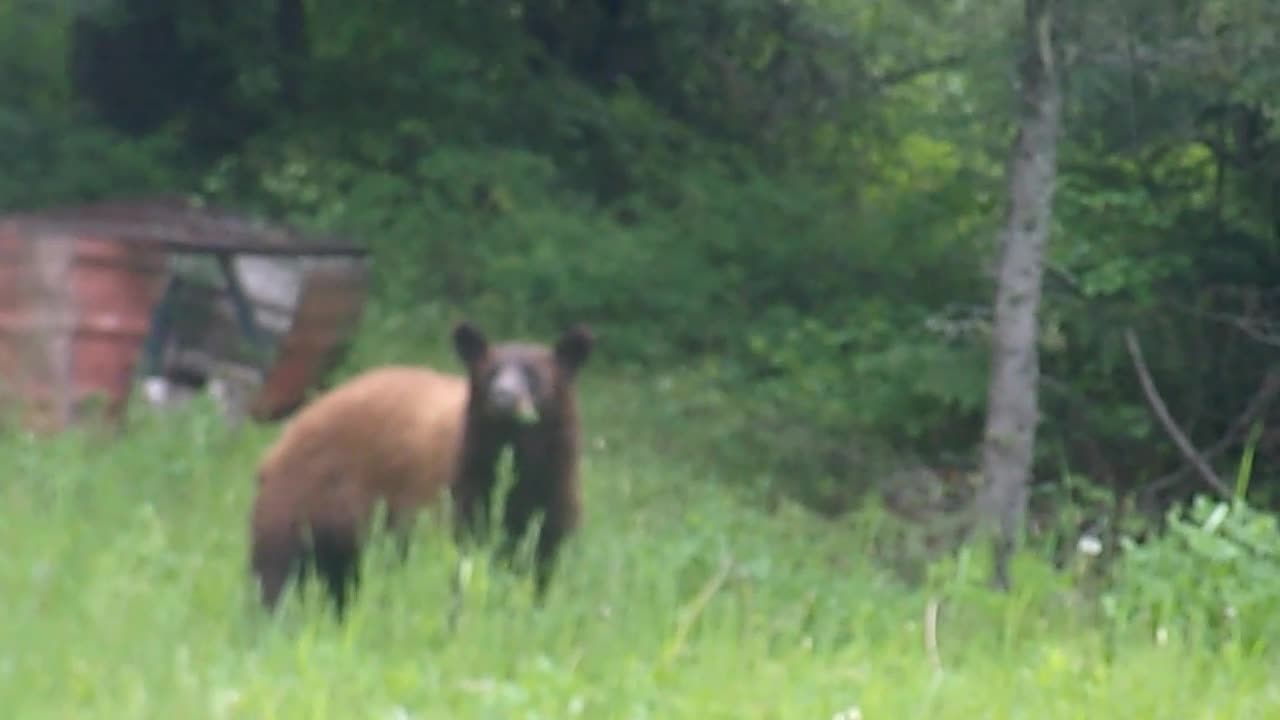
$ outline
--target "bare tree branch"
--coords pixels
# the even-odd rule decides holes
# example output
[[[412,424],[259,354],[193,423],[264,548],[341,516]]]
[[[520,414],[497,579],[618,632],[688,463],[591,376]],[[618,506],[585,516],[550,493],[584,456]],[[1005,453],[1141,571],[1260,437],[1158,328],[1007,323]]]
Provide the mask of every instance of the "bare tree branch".
[[[1131,328],[1125,330],[1126,345],[1137,375],[1151,410],[1187,461],[1210,487],[1222,497],[1230,497],[1231,493],[1204,458],[1196,450],[1190,441],[1178,426],[1158,392],[1144,360],[1136,334]]]
[[[1280,333],[1263,330],[1258,329],[1255,324],[1244,318],[1236,318],[1232,324],[1242,333],[1256,342],[1274,347],[1280,347]]]
[[[1173,301],[1165,301],[1164,305],[1194,317],[1200,318],[1216,323],[1232,327],[1251,340],[1260,344],[1280,348],[1280,321],[1273,321],[1268,318],[1245,314],[1235,314],[1203,310],[1184,303]]]
[[[875,91],[882,91],[910,81],[924,75],[953,68],[962,65],[967,59],[967,54],[958,52],[935,58],[927,59],[913,64],[876,74],[870,78]]]
[[[1256,418],[1262,417],[1280,393],[1280,367],[1275,367],[1268,371],[1257,390],[1242,413],[1236,418],[1223,436],[1200,455],[1207,461],[1213,459],[1225,451],[1242,438]],[[1141,492],[1146,497],[1178,482],[1190,471],[1190,467],[1184,466],[1150,483]]]

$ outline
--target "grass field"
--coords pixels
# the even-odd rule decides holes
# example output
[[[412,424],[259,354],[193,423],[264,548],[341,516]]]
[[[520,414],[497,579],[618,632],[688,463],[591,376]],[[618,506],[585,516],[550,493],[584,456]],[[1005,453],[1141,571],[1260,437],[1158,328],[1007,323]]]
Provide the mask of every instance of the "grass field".
[[[373,556],[348,624],[337,626],[311,593],[293,598],[275,623],[256,612],[246,573],[246,523],[257,454],[274,429],[226,430],[207,404],[166,419],[140,419],[128,436],[113,444],[76,435],[38,441],[9,436],[0,448],[6,478],[0,488],[0,707],[5,718],[254,718],[654,718],[904,719],[909,718],[1263,718],[1280,716],[1280,681],[1275,657],[1240,643],[1196,641],[1194,632],[1160,631],[1121,617],[1102,622],[1064,576],[1030,557],[1019,558],[1017,591],[1006,597],[985,590],[982,564],[964,554],[936,567],[923,585],[909,586],[867,557],[884,527],[872,513],[832,524],[786,506],[770,514],[736,497],[700,463],[640,439],[670,430],[645,414],[652,388],[617,389],[596,378],[583,392],[591,429],[584,466],[589,518],[569,549],[545,608],[532,607],[527,580],[475,561],[456,634],[445,632],[454,552],[439,529],[423,529],[408,566],[396,567],[384,546]],[[933,632],[926,617],[934,599],[941,602]]]

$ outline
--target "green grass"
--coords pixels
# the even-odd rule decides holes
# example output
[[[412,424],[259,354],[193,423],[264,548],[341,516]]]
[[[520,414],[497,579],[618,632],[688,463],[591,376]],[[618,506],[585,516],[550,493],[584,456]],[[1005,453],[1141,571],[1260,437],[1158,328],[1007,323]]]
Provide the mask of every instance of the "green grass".
[[[291,597],[274,623],[256,611],[246,572],[246,525],[256,457],[275,429],[226,430],[206,406],[165,420],[143,419],[114,444],[75,435],[37,441],[9,436],[0,447],[6,478],[0,489],[0,706],[10,718],[380,718],[788,718],[825,720],[855,707],[866,720],[917,718],[1259,718],[1280,713],[1276,658],[1237,643],[1197,640],[1194,632],[1152,633],[1137,621],[1100,620],[1064,575],[1028,556],[1019,557],[1017,591],[1005,597],[984,589],[979,561],[966,554],[936,566],[922,587],[909,586],[870,559],[871,549],[896,530],[872,511],[832,524],[788,506],[768,513],[725,489],[732,484],[692,458],[656,446],[650,439],[681,428],[649,403],[653,388],[620,389],[597,377],[583,389],[590,430],[584,464],[588,518],[569,548],[545,608],[532,607],[527,580],[475,560],[457,633],[445,631],[455,553],[440,528],[422,530],[408,566],[396,567],[385,545],[373,554],[348,624],[336,625],[311,593]],[[941,600],[935,643],[926,641],[926,611],[932,598]]]

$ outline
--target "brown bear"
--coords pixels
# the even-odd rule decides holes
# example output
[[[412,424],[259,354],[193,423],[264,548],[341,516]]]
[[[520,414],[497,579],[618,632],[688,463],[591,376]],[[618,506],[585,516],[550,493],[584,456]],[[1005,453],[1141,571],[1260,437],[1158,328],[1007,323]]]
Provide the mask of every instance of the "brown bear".
[[[561,542],[580,522],[581,504],[577,470],[581,443],[574,380],[592,352],[594,338],[588,327],[577,325],[564,332],[552,347],[527,342],[490,343],[481,329],[464,321],[453,330],[453,346],[467,369],[466,378],[422,367],[390,366],[366,371],[311,401],[294,417],[265,454],[258,471],[258,492],[251,519],[251,563],[265,607],[273,609],[286,582],[314,565],[342,616],[349,590],[356,583],[360,552],[378,505],[385,507],[387,528],[397,534],[404,554],[409,529],[419,512],[436,504],[451,490],[458,541],[470,539],[488,516],[502,451],[513,450],[515,474],[503,518],[502,554],[507,556],[537,514],[544,518],[535,551],[535,584],[539,597],[545,591]]]

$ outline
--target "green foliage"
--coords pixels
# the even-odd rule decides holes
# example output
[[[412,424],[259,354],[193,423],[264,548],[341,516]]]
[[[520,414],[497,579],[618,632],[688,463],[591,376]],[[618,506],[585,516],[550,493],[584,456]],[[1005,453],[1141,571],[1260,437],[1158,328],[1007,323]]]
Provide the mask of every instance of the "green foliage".
[[[28,111],[57,111],[64,108],[69,99],[69,85],[58,61],[59,55],[66,49],[66,38],[69,28],[70,8],[63,4],[39,4],[21,3],[10,0],[0,4],[0,46],[4,47],[4,52],[0,54],[0,74],[5,80],[0,86],[0,106],[25,105]]]
[[[25,209],[131,191],[158,190],[173,182],[177,174],[172,165],[175,154],[170,138],[162,135],[135,141],[106,130],[72,112],[75,103],[63,63],[73,8],[63,3],[24,3],[11,0],[0,3],[0,102],[0,200],[0,210]]]
[[[0,105],[0,163],[6,170],[0,177],[0,210],[17,211],[128,194],[165,191],[182,174],[171,165],[176,150],[169,138],[160,136],[138,140],[128,139],[90,124],[70,121],[65,118],[43,116],[21,110],[9,110]]]
[[[1280,554],[1275,517],[1241,503],[1215,502],[1200,496],[1188,508],[1171,510],[1167,519],[1167,533],[1146,543],[1126,542],[1124,558],[1116,567],[1120,585],[1108,599],[1107,610],[1142,619],[1144,626],[1165,636],[1171,633],[1247,648],[1271,647],[1278,631],[1274,603],[1279,589],[1276,578]]]
[[[1276,569],[1280,559],[1276,517],[1249,506],[1243,499],[1252,474],[1260,425],[1254,426],[1238,468],[1235,495],[1231,501],[1214,501],[1202,496],[1195,497],[1188,508],[1173,507],[1166,517],[1167,533],[1141,544],[1126,537],[1123,557],[1116,570],[1120,579],[1115,589],[1103,599],[1103,608],[1112,615],[1129,615],[1166,638],[1171,631],[1237,648],[1271,648],[1276,629],[1274,599],[1277,595]]]

